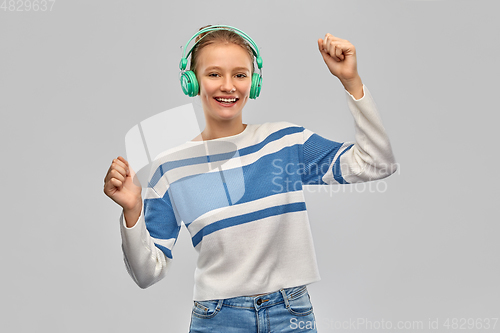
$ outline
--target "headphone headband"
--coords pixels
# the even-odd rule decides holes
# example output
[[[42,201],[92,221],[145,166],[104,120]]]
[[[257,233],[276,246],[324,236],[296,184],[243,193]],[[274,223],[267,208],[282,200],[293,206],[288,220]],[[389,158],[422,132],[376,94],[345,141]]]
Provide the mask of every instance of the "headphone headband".
[[[215,26],[210,26],[199,31],[192,36],[188,41],[185,46],[183,50],[183,55],[179,67],[181,71],[185,70],[187,66],[187,59],[195,47],[206,35],[201,38],[192,47],[186,55],[186,50],[190,42],[194,39],[201,34],[208,32],[219,30],[228,30],[233,32],[239,35],[247,41],[251,45],[252,51],[255,57],[258,68],[261,69],[262,67],[262,59],[260,56],[260,52],[255,42],[245,33],[237,28],[225,25],[213,25]]]

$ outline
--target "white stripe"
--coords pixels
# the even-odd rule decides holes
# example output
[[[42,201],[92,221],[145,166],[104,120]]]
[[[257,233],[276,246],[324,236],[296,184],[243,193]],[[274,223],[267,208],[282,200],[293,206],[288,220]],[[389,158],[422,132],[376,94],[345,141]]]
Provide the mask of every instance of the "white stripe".
[[[307,129],[304,129],[303,134],[303,140],[304,144],[313,134],[316,134],[312,131]]]
[[[161,197],[156,193],[154,189],[150,187],[146,188],[144,198],[145,199],[157,199]]]
[[[164,239],[160,239],[152,237],[154,243],[158,244],[172,250],[176,240],[176,238]]]
[[[213,223],[226,218],[245,214],[257,211],[263,209],[280,205],[297,202],[304,202],[305,198],[302,190],[296,191],[276,194],[248,202],[219,208],[206,213],[202,215],[195,220],[187,227],[192,236],[196,235],[202,228]]]

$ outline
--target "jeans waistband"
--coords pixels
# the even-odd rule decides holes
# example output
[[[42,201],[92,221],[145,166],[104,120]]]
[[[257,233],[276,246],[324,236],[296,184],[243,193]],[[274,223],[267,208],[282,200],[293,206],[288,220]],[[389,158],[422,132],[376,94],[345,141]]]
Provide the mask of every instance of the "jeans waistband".
[[[275,292],[269,293],[259,296],[252,297],[248,296],[243,296],[224,299],[219,300],[219,305],[222,306],[222,305],[235,307],[246,308],[253,308],[257,309],[274,305],[278,303],[282,303],[284,302],[287,306],[289,300],[292,300],[301,296],[305,293],[307,293],[307,287],[305,285],[294,287],[281,289]]]

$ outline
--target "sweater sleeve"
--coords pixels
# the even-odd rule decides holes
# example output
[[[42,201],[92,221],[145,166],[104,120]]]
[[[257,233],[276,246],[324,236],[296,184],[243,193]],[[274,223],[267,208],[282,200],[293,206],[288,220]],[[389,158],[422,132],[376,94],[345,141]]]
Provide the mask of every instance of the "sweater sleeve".
[[[143,202],[143,209],[139,218],[135,225],[129,229],[126,225],[125,220],[122,212],[120,216],[120,226],[122,241],[122,247],[125,265],[129,274],[139,287],[146,288],[161,280],[165,275],[169,268],[173,258],[171,252],[180,231],[180,227],[170,201],[168,191],[168,189],[163,196],[159,194],[152,184],[155,178],[158,189],[166,186],[157,179],[162,168],[153,166],[149,184],[145,192],[145,196]]]
[[[302,179],[304,184],[345,184],[377,180],[387,177],[396,171],[397,167],[390,142],[373,99],[367,88],[363,85],[363,97],[357,100],[346,90],[347,104],[354,119],[355,129],[355,142],[337,142],[324,138],[309,130],[304,129],[303,158],[305,169]]]

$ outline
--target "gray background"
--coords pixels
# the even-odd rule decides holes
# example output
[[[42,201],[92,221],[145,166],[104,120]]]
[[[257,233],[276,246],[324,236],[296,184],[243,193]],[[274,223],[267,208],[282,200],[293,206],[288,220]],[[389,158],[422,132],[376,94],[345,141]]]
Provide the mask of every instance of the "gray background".
[[[145,290],[138,288],[126,272],[122,257],[118,218],[122,209],[103,194],[103,179],[113,158],[125,154],[124,136],[129,129],[146,118],[195,100],[183,95],[177,78],[180,49],[194,32],[206,24],[228,24],[244,30],[260,45],[264,62],[264,83],[261,97],[248,103],[243,112],[243,123],[290,120],[334,141],[354,140],[353,122],[340,81],[329,73],[317,49],[316,40],[328,32],[352,42],[357,50],[359,74],[377,103],[400,166],[398,173],[385,180],[381,191],[351,185],[331,188],[332,192],[305,191],[322,280],[309,288],[321,332],[335,331],[334,324],[362,319],[376,322],[421,321],[427,327],[429,321],[440,320],[436,331],[451,332],[443,326],[447,318],[500,318],[500,280],[498,204],[497,104],[496,99],[499,45],[496,1],[255,1],[56,1],[50,12],[0,10],[0,91],[2,163],[2,227],[0,245],[2,260],[0,330],[4,332],[186,332],[189,324],[196,254],[184,228],[174,250],[174,265],[164,280]],[[358,332],[385,331],[358,325]]]

